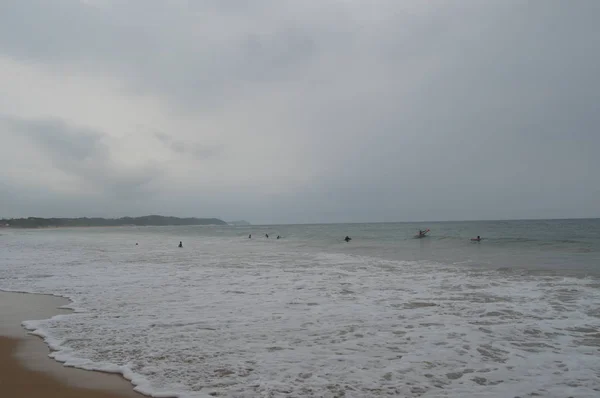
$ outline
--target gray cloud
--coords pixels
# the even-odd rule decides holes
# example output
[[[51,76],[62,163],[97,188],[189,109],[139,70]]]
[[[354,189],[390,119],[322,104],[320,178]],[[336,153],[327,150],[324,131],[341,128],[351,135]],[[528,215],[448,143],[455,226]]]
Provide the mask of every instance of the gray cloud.
[[[72,126],[60,120],[54,119],[41,119],[31,120],[2,116],[0,120],[0,126],[10,133],[22,135],[30,139],[32,144],[45,156],[50,160],[51,165],[69,175],[77,177],[83,184],[102,191],[106,194],[118,196],[146,195],[151,192],[147,185],[161,176],[158,167],[151,165],[147,165],[137,168],[121,168],[111,160],[109,148],[104,141],[105,135],[97,131],[87,128]]]
[[[13,56],[34,62],[51,62],[57,64],[74,62],[82,64],[88,69],[103,73],[108,68],[114,73],[125,78],[131,89],[140,93],[159,92],[179,101],[179,106],[210,106],[223,101],[237,85],[251,82],[258,83],[289,78],[291,72],[299,70],[301,62],[307,62],[314,52],[313,26],[300,23],[267,23],[262,33],[259,28],[265,15],[257,14],[254,22],[237,15],[233,15],[221,6],[211,7],[189,7],[186,2],[174,3],[158,1],[108,2],[105,7],[91,7],[78,0],[58,0],[52,3],[42,0],[8,0],[0,17],[0,47]],[[273,7],[274,3],[266,2],[258,9],[264,12],[285,12],[281,7]]]
[[[599,159],[600,136],[598,28],[600,8],[595,0],[572,3],[556,0],[540,2],[496,1],[431,2],[391,0],[342,2],[263,0],[254,2],[118,1],[96,0],[93,7],[76,0],[6,0],[0,10],[0,55],[52,70],[76,70],[92,79],[108,75],[123,85],[121,94],[133,102],[146,95],[161,100],[167,125],[150,129],[140,140],[140,149],[156,139],[167,152],[179,155],[176,161],[147,161],[144,166],[119,169],[104,134],[58,122],[13,119],[12,128],[32,138],[60,169],[118,192],[132,185],[134,192],[158,185],[178,195],[158,193],[134,205],[107,200],[103,206],[125,212],[143,210],[184,215],[218,215],[260,222],[292,222],[600,216],[600,205],[591,198],[600,196]],[[186,117],[199,124],[198,129],[168,128]],[[200,183],[195,180],[198,170],[206,172]]]
[[[154,137],[158,139],[166,148],[180,155],[189,155],[196,159],[200,160],[216,156],[223,152],[224,148],[222,145],[212,146],[207,146],[191,142],[187,142],[175,139],[170,135],[160,132],[155,132]]]
[[[88,159],[102,164],[108,160],[108,147],[102,142],[103,134],[90,129],[70,126],[63,121],[55,119],[47,119],[29,120],[4,116],[0,118],[0,123],[7,129],[20,134],[26,135],[42,148],[60,165],[80,165]]]

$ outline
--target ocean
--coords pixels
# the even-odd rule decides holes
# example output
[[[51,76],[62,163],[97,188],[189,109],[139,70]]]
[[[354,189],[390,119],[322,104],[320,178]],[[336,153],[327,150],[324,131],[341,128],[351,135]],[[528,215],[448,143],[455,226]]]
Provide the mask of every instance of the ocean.
[[[53,294],[69,298],[76,313],[25,322],[25,326],[44,337],[53,350],[52,356],[70,366],[121,373],[135,384],[138,391],[155,396],[211,397],[600,397],[600,219],[566,220],[300,225],[225,227],[136,227],[27,230],[0,229],[0,290]],[[419,228],[431,228],[430,236],[420,239],[413,238]],[[469,241],[478,234],[485,239],[479,243]],[[347,235],[353,239],[348,244],[342,240]]]

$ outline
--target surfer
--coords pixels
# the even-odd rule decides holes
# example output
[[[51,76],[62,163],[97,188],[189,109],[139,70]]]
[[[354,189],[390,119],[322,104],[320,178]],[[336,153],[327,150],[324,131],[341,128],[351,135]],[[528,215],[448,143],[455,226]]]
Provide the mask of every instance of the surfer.
[[[415,237],[416,238],[421,238],[426,237],[428,232],[431,231],[428,229],[424,230],[420,230],[419,228],[417,236],[416,234]]]
[[[266,236],[264,237],[269,238],[269,235],[267,234],[264,235]]]
[[[472,238],[471,241],[476,241],[478,242],[482,240],[483,239],[479,236],[476,237],[478,238]]]
[[[348,242],[352,239],[348,236],[347,236],[343,239],[347,242]]]
[[[280,239],[280,238],[279,234],[276,239]]]
[[[181,248],[183,247],[182,242],[183,241],[180,241],[178,247]]]

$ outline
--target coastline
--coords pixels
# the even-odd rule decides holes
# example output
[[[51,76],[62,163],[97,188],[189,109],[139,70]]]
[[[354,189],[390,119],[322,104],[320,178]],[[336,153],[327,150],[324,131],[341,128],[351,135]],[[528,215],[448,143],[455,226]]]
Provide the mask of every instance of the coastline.
[[[51,230],[59,229],[82,228],[115,228],[130,227],[134,227],[137,225],[115,225],[93,226],[82,225],[80,226],[50,226],[28,227],[4,227],[0,228],[0,232],[2,230],[46,230],[50,229]]]
[[[80,229],[107,228],[120,228],[143,227],[195,227],[199,226],[204,227],[223,227],[231,225],[209,224],[200,224],[178,225],[141,225],[129,224],[127,225],[100,225],[96,226],[90,225],[59,226],[48,226],[26,227],[0,227],[0,231],[5,230],[29,230],[45,230],[68,229],[72,229],[74,228]]]
[[[22,397],[73,398],[77,397],[88,398],[143,398],[143,395],[133,390],[134,386],[120,375],[79,369],[65,366],[61,363],[49,357],[50,349],[40,337],[30,334],[21,324],[24,320],[47,319],[56,315],[72,313],[73,312],[59,307],[69,304],[69,300],[57,296],[0,291],[0,361],[0,391],[10,397]]]

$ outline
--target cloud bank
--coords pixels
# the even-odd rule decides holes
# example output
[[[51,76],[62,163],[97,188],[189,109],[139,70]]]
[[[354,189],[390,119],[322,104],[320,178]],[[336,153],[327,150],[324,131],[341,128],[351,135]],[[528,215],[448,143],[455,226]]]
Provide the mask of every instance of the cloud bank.
[[[340,1],[292,0],[228,1],[5,0],[0,7],[0,216],[119,216],[155,213],[179,216],[213,216],[262,223],[332,222],[571,217],[600,217],[600,161],[596,155],[600,142],[598,28],[600,6],[593,0],[576,2],[466,1],[425,2],[414,0]]]

